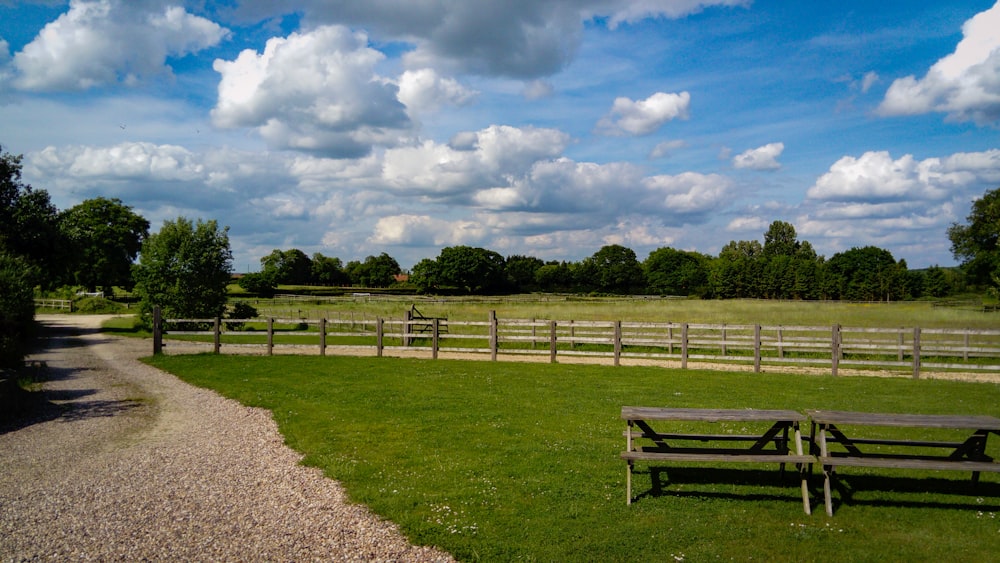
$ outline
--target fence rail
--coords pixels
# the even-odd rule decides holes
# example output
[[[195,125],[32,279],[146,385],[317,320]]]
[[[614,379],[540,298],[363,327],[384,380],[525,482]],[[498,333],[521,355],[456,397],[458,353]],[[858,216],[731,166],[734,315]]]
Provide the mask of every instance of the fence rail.
[[[51,299],[34,299],[35,308],[54,309],[65,309],[73,312],[73,300]]]
[[[219,353],[222,346],[263,348],[272,355],[276,348],[317,347],[320,355],[325,355],[329,349],[368,348],[378,356],[402,350],[426,351],[435,359],[441,351],[483,354],[496,361],[499,355],[547,355],[552,363],[562,356],[612,358],[615,365],[628,358],[679,362],[683,369],[691,362],[751,364],[758,373],[766,365],[798,365],[829,368],[835,376],[840,368],[898,370],[919,378],[922,370],[956,370],[1000,373],[1000,330],[886,328],[744,325],[610,321],[566,321],[527,319],[499,319],[492,311],[486,321],[458,321],[443,319],[413,319],[357,318],[349,314],[321,319],[168,319],[153,325],[162,329],[154,333],[154,353],[160,353],[165,332],[169,338],[212,338],[214,352]]]

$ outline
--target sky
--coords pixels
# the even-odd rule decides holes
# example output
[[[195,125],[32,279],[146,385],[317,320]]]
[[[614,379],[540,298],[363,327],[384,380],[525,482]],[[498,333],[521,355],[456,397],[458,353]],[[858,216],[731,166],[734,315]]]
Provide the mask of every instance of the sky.
[[[731,240],[760,240],[772,221],[787,221],[826,258],[854,247],[879,246],[914,268],[955,265],[946,228],[966,221],[972,201],[1000,185],[1000,1],[787,2],[775,0],[193,0],[171,4],[158,0],[0,0],[0,144],[6,152],[23,155],[23,181],[46,192],[61,211],[93,197],[118,198],[152,222],[152,231],[180,216],[228,225],[236,271],[255,271],[271,250],[293,248],[351,261],[386,252],[407,268],[449,246],[464,245],[551,260],[581,261],[609,243],[631,247],[640,261],[661,246],[715,255]]]

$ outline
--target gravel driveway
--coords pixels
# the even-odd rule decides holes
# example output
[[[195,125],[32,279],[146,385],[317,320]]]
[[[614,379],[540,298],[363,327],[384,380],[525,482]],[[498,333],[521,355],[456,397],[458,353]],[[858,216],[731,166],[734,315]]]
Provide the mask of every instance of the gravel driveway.
[[[244,407],[213,392],[193,387],[136,360],[150,352],[147,341],[106,336],[97,331],[101,317],[71,316],[39,316],[46,328],[46,349],[31,358],[46,362],[44,390],[51,405],[36,418],[0,433],[0,560],[197,560],[450,561],[448,553],[410,545],[393,524],[378,519],[362,506],[348,504],[339,484],[298,463],[301,456],[286,447],[268,411]]]

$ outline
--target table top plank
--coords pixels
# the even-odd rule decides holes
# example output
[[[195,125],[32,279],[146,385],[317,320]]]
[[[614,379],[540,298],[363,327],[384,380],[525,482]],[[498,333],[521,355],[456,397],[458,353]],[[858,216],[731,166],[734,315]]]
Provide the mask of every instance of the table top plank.
[[[621,418],[627,420],[660,420],[683,421],[717,422],[732,421],[737,422],[774,421],[802,422],[806,420],[805,416],[797,411],[789,410],[743,409],[717,409],[644,407],[622,406]]]
[[[873,426],[937,428],[1000,431],[1000,418],[986,415],[940,415],[918,414],[888,413],[875,413],[827,410],[807,410],[806,413],[814,423],[822,424]]]

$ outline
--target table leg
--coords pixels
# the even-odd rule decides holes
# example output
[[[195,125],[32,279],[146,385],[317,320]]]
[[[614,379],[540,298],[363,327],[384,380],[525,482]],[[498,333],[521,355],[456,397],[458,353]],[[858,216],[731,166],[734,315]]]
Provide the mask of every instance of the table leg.
[[[808,490],[808,486],[806,468],[806,464],[798,463],[797,466],[799,471],[801,483],[801,488],[804,510],[806,515],[811,515],[811,509]],[[794,434],[796,450],[797,455],[803,455],[803,449],[800,425],[796,422],[794,425]]]
[[[828,516],[833,516],[831,492],[831,483],[833,466],[823,464],[824,480],[824,496],[826,512]],[[826,440],[826,425],[821,424],[819,430],[819,444],[821,457],[827,457],[828,451]]]

